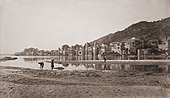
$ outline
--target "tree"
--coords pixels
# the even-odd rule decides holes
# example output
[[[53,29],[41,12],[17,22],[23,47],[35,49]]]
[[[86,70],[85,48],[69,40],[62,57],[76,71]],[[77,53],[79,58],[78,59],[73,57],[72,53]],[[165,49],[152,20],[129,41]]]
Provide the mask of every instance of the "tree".
[[[73,46],[73,49],[76,50],[76,48],[79,48],[83,46],[81,45],[77,44]]]
[[[64,48],[68,49],[69,47],[69,45],[65,44],[66,45],[62,45],[62,50],[66,49]]]
[[[152,46],[149,48],[148,49],[149,54],[151,54],[158,55],[159,53],[159,47],[157,46]]]

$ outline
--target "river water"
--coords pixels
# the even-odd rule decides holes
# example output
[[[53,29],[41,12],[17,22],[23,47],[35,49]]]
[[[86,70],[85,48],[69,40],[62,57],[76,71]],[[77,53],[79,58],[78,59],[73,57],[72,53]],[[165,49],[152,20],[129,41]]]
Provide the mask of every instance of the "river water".
[[[51,63],[47,63],[48,60],[48,62],[51,61],[53,58],[55,61],[56,57],[54,56],[15,56],[7,55],[9,56],[5,55],[8,57],[15,57],[19,58],[15,60],[1,61],[0,62],[0,66],[7,66],[18,67],[34,69],[40,69],[40,64],[39,66],[38,62],[43,62],[45,63],[44,68],[46,70],[50,70],[51,68]],[[133,69],[134,66],[128,65],[113,64],[109,65],[103,64],[105,65],[101,64],[58,64],[56,62],[54,67],[64,67],[64,70],[122,70],[120,69],[126,70]],[[148,66],[147,67],[146,65],[144,70],[157,69],[157,66],[153,65],[155,66],[149,66],[150,67],[152,68],[148,68]],[[135,67],[135,69],[137,69],[141,70],[142,68],[142,66],[138,66],[140,67]],[[1,55],[0,58],[4,57],[6,57]]]
[[[54,57],[50,57],[42,56],[36,57],[38,56],[9,56],[11,57],[15,57],[19,58],[15,60],[2,61],[0,62],[0,66],[5,66],[20,67],[25,68],[36,69],[40,69],[40,64],[39,66],[38,62],[44,62],[44,69],[49,70],[51,69],[51,64],[46,62],[47,61],[51,61],[51,60],[56,58]],[[79,65],[67,64],[64,65],[60,64],[56,64],[55,62],[55,67],[64,67],[64,70],[95,70],[95,65],[93,64],[88,64],[84,65],[80,64]],[[5,57],[4,55],[3,57]]]

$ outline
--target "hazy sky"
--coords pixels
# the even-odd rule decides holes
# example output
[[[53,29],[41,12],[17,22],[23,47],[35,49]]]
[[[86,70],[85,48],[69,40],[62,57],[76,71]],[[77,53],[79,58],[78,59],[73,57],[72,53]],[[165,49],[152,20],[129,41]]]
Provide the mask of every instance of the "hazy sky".
[[[114,32],[122,30],[132,24],[142,20],[149,21],[158,20],[162,18],[170,17],[170,0],[0,0],[0,53],[13,53],[18,51],[22,51],[25,48],[32,47],[36,47],[40,49],[56,49],[62,45],[65,44],[73,45],[77,43],[79,44],[83,44],[108,34],[111,32]]]

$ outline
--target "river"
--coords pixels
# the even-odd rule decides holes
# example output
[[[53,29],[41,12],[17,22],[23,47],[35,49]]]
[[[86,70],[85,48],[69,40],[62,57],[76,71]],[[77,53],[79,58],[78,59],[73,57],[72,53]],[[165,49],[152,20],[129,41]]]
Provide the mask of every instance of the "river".
[[[19,59],[13,60],[4,61],[0,62],[0,66],[5,66],[20,67],[25,68],[36,69],[40,69],[40,64],[39,66],[38,62],[44,62],[44,69],[46,70],[50,70],[51,68],[51,64],[46,62],[47,61],[52,61],[50,60],[55,59],[55,57],[45,56],[9,56],[12,57],[16,57]],[[93,70],[95,69],[93,65],[88,65],[90,66],[80,64],[78,65],[68,64],[62,65],[64,64],[56,64],[55,62],[55,67],[64,67],[64,70]]]
[[[54,56],[15,56],[7,55],[6,56],[11,57],[15,57],[19,58],[15,60],[1,61],[0,62],[0,66],[7,66],[18,67],[34,69],[40,69],[40,64],[39,66],[38,62],[44,62],[45,66],[44,64],[44,70],[51,70],[51,64],[49,63],[47,63],[47,61],[51,61],[53,58],[55,61],[56,57]],[[145,66],[144,68],[141,66],[135,66],[137,67],[129,65],[112,64],[108,65],[109,64],[57,64],[56,62],[54,67],[64,67],[64,70],[121,70],[121,69],[125,70],[134,69],[134,68],[139,70],[144,69],[146,71],[154,69],[157,70],[158,68],[158,66],[156,65],[149,66]],[[1,54],[0,58],[5,57],[4,55],[2,56]],[[165,66],[161,66],[163,67],[163,70],[165,70]],[[159,67],[161,67],[160,65]]]

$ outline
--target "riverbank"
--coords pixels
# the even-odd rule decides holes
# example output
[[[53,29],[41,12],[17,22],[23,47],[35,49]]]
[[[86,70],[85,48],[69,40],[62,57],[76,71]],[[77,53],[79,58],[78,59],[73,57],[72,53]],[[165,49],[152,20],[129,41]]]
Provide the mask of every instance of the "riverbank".
[[[2,57],[1,59],[0,57],[0,61],[4,61],[15,60],[18,58],[16,57]]]
[[[121,64],[128,65],[126,64],[133,65],[170,65],[170,60],[108,60],[104,62],[103,60],[76,60],[78,61],[74,60],[69,60],[71,61],[67,60],[69,61],[54,61],[55,63],[64,64],[70,64],[68,63],[77,64]],[[52,61],[47,61],[49,63]]]
[[[170,96],[170,74],[168,73],[154,73],[144,72],[140,73],[138,72],[134,72],[118,71],[120,72],[112,71],[96,71],[92,70],[82,71],[69,71],[47,70],[40,70],[21,68],[0,66],[0,98],[111,98],[115,97],[120,98],[124,97],[125,98],[131,98],[135,97],[140,98],[146,97],[144,98],[165,98],[165,97],[169,98]]]

